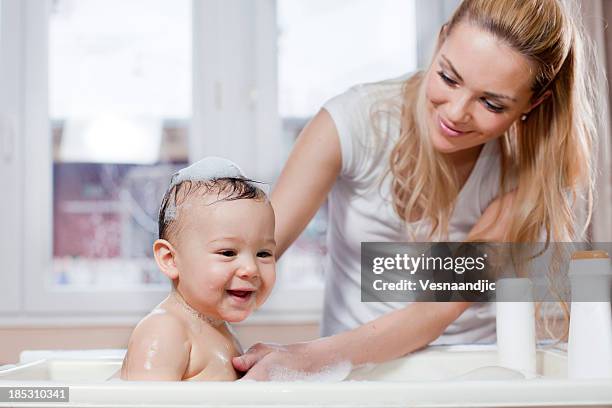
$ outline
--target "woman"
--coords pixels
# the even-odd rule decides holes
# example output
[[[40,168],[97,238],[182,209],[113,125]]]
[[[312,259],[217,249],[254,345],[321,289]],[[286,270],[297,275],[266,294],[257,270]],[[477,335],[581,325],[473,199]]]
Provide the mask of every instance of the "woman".
[[[336,363],[349,361],[353,366],[394,359],[433,342],[439,344],[487,342],[495,339],[494,316],[488,304],[450,303],[360,303],[359,244],[363,241],[418,241],[483,239],[506,242],[525,242],[546,241],[572,241],[582,235],[572,210],[578,196],[585,194],[589,215],[592,199],[595,132],[592,78],[588,73],[587,49],[580,29],[561,0],[464,0],[440,33],[436,52],[428,71],[400,79],[358,86],[328,102],[301,133],[271,198],[277,217],[276,239],[279,256],[294,241],[329,194],[330,216],[323,332],[326,337],[311,342],[282,346],[258,344],[232,362],[239,371],[248,371],[245,378],[268,379],[273,367],[313,373]]]

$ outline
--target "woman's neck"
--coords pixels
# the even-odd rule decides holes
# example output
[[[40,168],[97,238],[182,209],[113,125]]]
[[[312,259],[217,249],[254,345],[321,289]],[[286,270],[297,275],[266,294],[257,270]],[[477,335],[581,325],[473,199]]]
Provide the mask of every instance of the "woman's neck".
[[[459,151],[446,154],[446,156],[450,164],[454,166],[460,185],[463,186],[469,177],[478,159],[480,153],[484,145],[480,145]]]

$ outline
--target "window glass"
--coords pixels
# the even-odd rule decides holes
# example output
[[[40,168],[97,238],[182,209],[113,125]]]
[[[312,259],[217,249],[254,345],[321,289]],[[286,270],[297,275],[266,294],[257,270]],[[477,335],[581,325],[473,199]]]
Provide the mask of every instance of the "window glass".
[[[126,288],[146,284],[167,284],[152,260],[151,245],[157,234],[157,210],[171,173],[187,163],[188,128],[191,116],[192,36],[191,0],[53,0],[49,24],[49,105],[53,144],[53,283],[61,285]]]
[[[379,81],[407,74],[416,69],[416,32],[414,0],[307,0],[277,0],[278,38],[279,109],[282,120],[284,147],[289,152],[299,133],[308,121],[328,99],[343,92],[355,84]],[[325,238],[326,234],[327,210],[324,205],[301,236],[281,259],[283,271],[278,278],[300,287],[321,285],[322,260],[326,252]]]
[[[277,11],[279,30],[278,48],[279,94],[280,115],[284,118],[299,118],[312,117],[326,100],[358,83],[379,81],[406,74],[416,68],[416,50],[415,9],[413,0],[310,0],[306,1],[292,0],[277,0]]]

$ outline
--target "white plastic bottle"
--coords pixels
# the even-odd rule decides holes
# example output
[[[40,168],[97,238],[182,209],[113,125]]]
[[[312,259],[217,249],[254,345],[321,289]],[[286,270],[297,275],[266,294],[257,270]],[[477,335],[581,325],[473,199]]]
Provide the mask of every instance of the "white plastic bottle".
[[[498,280],[496,284],[497,301],[496,306],[496,318],[498,361],[498,365],[521,372],[527,378],[532,378],[536,376],[536,349],[535,316],[533,290],[533,284],[529,278],[504,278]]]
[[[612,379],[612,316],[610,298],[610,291],[612,287],[612,266],[608,254],[603,251],[580,251],[573,254],[569,270],[572,294],[568,348],[568,377],[575,379]]]

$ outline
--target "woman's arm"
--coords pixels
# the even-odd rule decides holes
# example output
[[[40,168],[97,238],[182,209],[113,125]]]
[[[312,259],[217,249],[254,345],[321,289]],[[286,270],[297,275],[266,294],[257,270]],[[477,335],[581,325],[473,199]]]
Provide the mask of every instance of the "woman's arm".
[[[449,324],[455,320],[470,306],[468,302],[428,303],[417,302],[383,316],[352,330],[318,340],[279,347],[262,344],[257,344],[244,355],[233,360],[236,370],[248,372],[244,378],[263,380],[269,379],[272,367],[282,367],[305,372],[316,372],[325,367],[348,360],[353,366],[369,363],[378,363],[400,357],[425,346],[440,336]],[[482,240],[494,241],[502,238],[510,222],[506,210],[513,200],[513,193],[509,193],[492,202],[469,233],[467,238],[476,237]]]
[[[448,325],[458,318],[470,304],[466,302],[444,303],[423,303],[412,303],[404,308],[392,312],[352,330],[328,337],[318,339],[313,341],[282,346],[258,343],[252,347],[242,356],[233,358],[234,367],[239,371],[248,371],[243,379],[266,380],[275,380],[275,372],[293,371],[306,375],[319,372],[327,367],[347,362],[353,367],[368,363],[380,363],[400,357],[425,346],[440,336]]]
[[[353,366],[357,366],[368,363],[380,363],[400,357],[427,345],[439,337],[449,325],[459,317],[469,306],[470,302],[417,302],[409,305],[402,309],[394,311],[352,330],[319,340],[319,344],[313,344],[314,349],[319,348],[321,353],[327,352],[335,356],[338,361],[350,361]]]
[[[506,242],[506,235],[511,224],[510,214],[510,210],[514,200],[515,195],[515,191],[510,191],[504,195],[493,200],[486,209],[468,235],[468,240],[473,241]]]
[[[373,321],[352,330],[325,339],[321,339],[319,344],[312,346],[324,350],[331,350],[334,355],[338,356],[339,361],[349,361],[354,365],[383,362],[402,356],[427,345],[439,337],[450,324],[454,321],[470,306],[471,302],[446,302],[438,303],[418,302],[409,305],[405,308],[387,314]],[[508,214],[515,193],[511,192],[494,200],[488,207],[468,234],[468,239],[479,239],[487,241],[502,241],[510,221]]]
[[[326,198],[340,172],[342,162],[339,138],[334,122],[327,111],[321,110],[307,125],[300,134],[277,183],[272,193],[271,201],[275,212],[276,222],[275,238],[277,245],[276,257],[279,258],[284,252],[295,240],[308,224]]]

